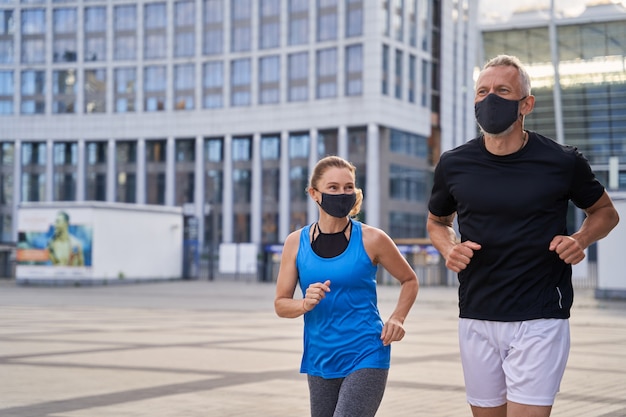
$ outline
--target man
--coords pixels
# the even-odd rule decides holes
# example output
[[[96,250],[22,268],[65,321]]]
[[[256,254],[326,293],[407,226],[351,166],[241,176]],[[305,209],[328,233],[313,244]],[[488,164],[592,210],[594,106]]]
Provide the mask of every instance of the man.
[[[524,130],[524,117],[533,110],[535,99],[531,94],[529,76],[517,57],[502,55],[487,62],[477,79],[475,94],[475,115],[482,134],[469,142],[443,154],[436,168],[427,224],[431,241],[445,259],[446,267],[457,273],[459,281],[459,340],[467,397],[474,417],[549,417],[563,375],[569,352],[569,319],[573,297],[571,266],[581,261],[588,246],[607,235],[619,221],[618,214],[604,188],[596,179],[586,159],[575,148],[561,145],[538,133]],[[569,200],[584,211],[586,218],[579,229],[571,235],[567,232],[566,219]],[[453,220],[458,213],[459,240],[453,227]]]
[[[82,244],[76,237],[70,234],[69,229],[69,215],[65,212],[61,211],[57,213],[54,229],[54,234],[52,238],[48,243],[48,247],[49,257],[53,265],[74,266],[84,266],[84,258]]]

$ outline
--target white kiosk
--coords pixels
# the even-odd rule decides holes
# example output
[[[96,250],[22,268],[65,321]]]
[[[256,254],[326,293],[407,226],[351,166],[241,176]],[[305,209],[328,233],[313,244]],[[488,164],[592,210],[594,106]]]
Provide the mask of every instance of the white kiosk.
[[[624,259],[626,255],[626,194],[610,193],[621,220],[616,227],[610,232],[608,236],[597,242],[598,248],[598,280],[596,292],[596,298],[601,299],[626,299],[626,269],[624,266]]]
[[[183,235],[183,217],[181,208],[159,206],[87,201],[89,202],[33,202],[20,204],[17,215],[18,239],[16,250],[16,281],[21,284],[103,284],[109,282],[129,282],[145,280],[163,280],[180,279],[182,275]]]

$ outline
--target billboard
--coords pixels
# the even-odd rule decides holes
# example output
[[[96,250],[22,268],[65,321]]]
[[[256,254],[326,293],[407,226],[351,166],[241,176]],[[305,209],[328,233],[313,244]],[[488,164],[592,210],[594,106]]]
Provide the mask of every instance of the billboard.
[[[61,209],[48,208],[36,210],[27,210],[21,211],[18,217],[18,240],[16,248],[16,276],[42,277],[67,278],[87,277],[91,276],[93,241],[93,219],[90,211],[67,208]]]

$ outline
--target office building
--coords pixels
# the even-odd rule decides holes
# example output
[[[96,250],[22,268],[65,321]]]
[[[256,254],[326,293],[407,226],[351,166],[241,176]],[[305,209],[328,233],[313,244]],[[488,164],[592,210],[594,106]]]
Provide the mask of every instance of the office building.
[[[467,91],[475,64],[476,2],[451,0],[168,0],[164,1],[90,0],[10,0],[0,3],[0,175],[1,180],[0,241],[16,242],[15,217],[19,203],[37,201],[102,201],[179,206],[198,219],[201,243],[214,248],[222,242],[282,243],[288,233],[317,218],[317,208],[304,192],[315,161],[330,153],[350,159],[358,168],[357,186],[363,188],[365,198],[361,220],[387,230],[393,238],[425,238],[426,206],[433,168],[440,151],[440,141],[453,134],[467,137],[474,128]]]

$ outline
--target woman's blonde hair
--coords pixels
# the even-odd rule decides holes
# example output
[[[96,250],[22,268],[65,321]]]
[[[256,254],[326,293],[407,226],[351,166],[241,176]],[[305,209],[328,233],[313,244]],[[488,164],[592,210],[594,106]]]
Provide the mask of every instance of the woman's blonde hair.
[[[330,155],[332,156],[327,156],[318,161],[312,172],[307,190],[310,188],[317,189],[318,183],[325,172],[330,168],[348,169],[351,173],[354,179],[355,185],[356,202],[349,214],[350,217],[354,217],[359,214],[363,199],[363,193],[361,189],[356,187],[356,167],[348,161],[338,156]]]

